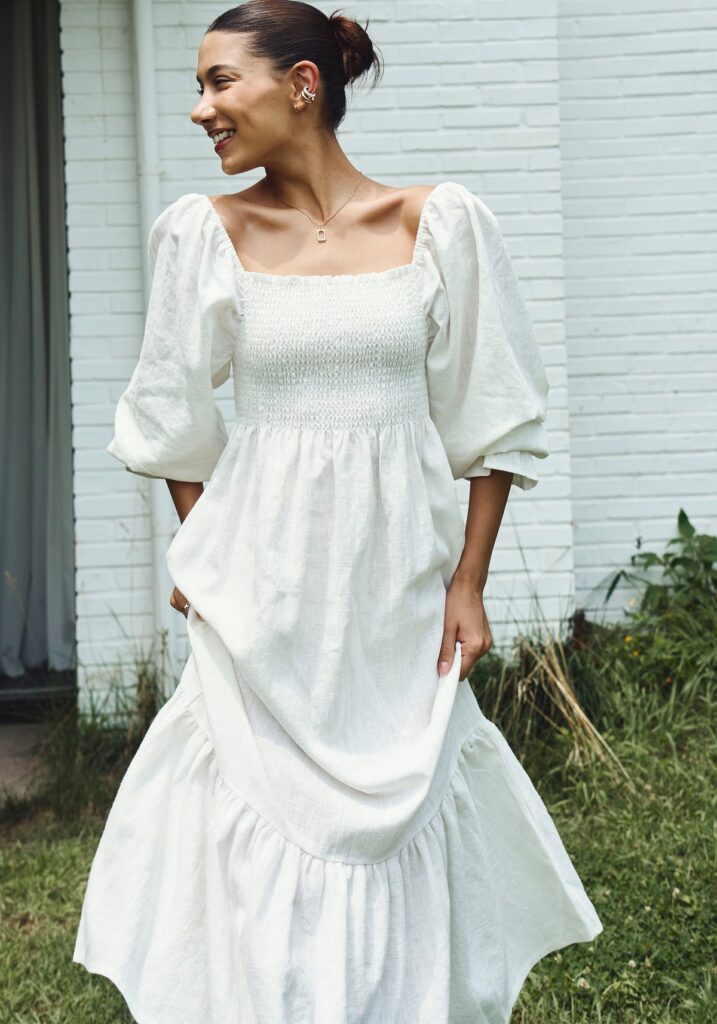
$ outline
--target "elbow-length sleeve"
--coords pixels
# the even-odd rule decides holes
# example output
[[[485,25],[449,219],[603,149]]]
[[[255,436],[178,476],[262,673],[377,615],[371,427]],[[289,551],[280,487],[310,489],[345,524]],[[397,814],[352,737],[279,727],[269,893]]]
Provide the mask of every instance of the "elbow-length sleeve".
[[[151,228],[148,246],[152,283],[140,355],[130,380],[115,409],[114,435],[106,450],[133,472],[145,476],[197,482],[208,480],[229,437],[212,391],[228,379],[235,349],[239,311],[233,265],[218,230],[209,198],[192,192],[178,199],[160,214]]]
[[[512,472],[512,484],[526,490],[538,483],[537,461],[549,455],[544,425],[549,385],[532,324],[496,217],[480,199],[459,183],[443,182],[428,197],[421,222],[417,250],[422,266],[422,294],[428,322],[426,369],[430,414],[444,446],[454,479],[488,475],[493,468]]]

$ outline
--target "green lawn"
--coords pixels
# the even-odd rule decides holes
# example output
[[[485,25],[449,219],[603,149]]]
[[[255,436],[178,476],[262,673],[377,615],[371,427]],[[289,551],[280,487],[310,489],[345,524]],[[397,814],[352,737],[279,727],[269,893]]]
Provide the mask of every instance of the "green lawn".
[[[633,778],[634,793],[616,777],[608,779],[602,771],[592,778],[576,779],[575,774],[538,785],[605,927],[592,943],[572,946],[541,961],[527,980],[516,1009],[514,1024],[654,1024],[706,1024],[717,1021],[717,892],[715,864],[717,768],[713,733],[708,729],[686,736],[675,750],[669,736],[655,736],[648,749],[612,740],[612,746]]]
[[[593,943],[575,945],[543,959],[529,976],[516,1008],[513,1024],[653,1024],[706,1024],[716,1020],[717,970],[714,959],[717,930],[715,839],[717,772],[712,732],[707,727],[685,732],[675,748],[668,736],[655,736],[643,748],[608,737],[634,781],[634,793],[613,769],[563,769],[557,762],[526,765],[547,804],[606,929]],[[0,941],[0,1023],[13,1024],[131,1024],[131,1019],[115,986],[70,961],[84,883],[103,819],[83,817],[75,826],[59,826],[50,815],[38,815],[6,828],[0,847],[1,912]]]

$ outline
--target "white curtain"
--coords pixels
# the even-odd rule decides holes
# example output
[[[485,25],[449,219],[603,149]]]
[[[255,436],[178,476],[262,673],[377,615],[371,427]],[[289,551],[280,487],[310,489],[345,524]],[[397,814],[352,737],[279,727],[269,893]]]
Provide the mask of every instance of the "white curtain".
[[[15,677],[39,668],[65,670],[74,666],[74,546],[67,268],[58,0],[2,0],[0,7],[0,50],[5,77],[2,119],[4,137],[0,155],[0,231],[0,585],[0,675]]]

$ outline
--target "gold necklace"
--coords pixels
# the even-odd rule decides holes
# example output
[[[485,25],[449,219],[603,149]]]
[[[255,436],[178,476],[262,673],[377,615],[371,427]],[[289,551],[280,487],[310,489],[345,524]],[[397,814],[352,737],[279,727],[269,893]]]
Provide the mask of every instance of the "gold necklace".
[[[341,205],[334,213],[323,222],[317,222],[307,213],[299,208],[285,202],[271,187],[265,178],[265,183],[270,192],[286,206],[297,210],[303,214],[317,226],[317,242],[326,242],[327,236],[325,229],[325,225],[342,209],[355,194],[361,182],[363,175],[361,171],[357,184],[350,196]]]

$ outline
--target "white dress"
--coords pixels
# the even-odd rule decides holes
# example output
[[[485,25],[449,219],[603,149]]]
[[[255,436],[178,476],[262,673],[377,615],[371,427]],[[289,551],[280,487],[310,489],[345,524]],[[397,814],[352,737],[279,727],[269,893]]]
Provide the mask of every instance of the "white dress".
[[[535,486],[537,461],[547,455],[544,421],[548,384],[532,327],[496,218],[485,204],[459,183],[443,181],[424,204],[411,264],[358,275],[275,275],[245,271],[208,196],[184,194],[156,219],[149,242],[154,277],[141,356],[117,408],[111,452],[135,474],[209,483],[167,548],[169,575],[191,604],[187,625],[192,650],[177,689],[156,716],[120,787],[92,864],[73,959],[115,981],[139,1024],[505,1024],[531,966],[553,949],[593,939],[603,928],[542,800],[499,729],[484,716],[467,681],[459,682],[460,642],[447,677],[437,673],[447,586],[462,551],[465,526],[453,480],[506,468],[519,488]],[[233,371],[236,418],[229,436],[212,396]]]

